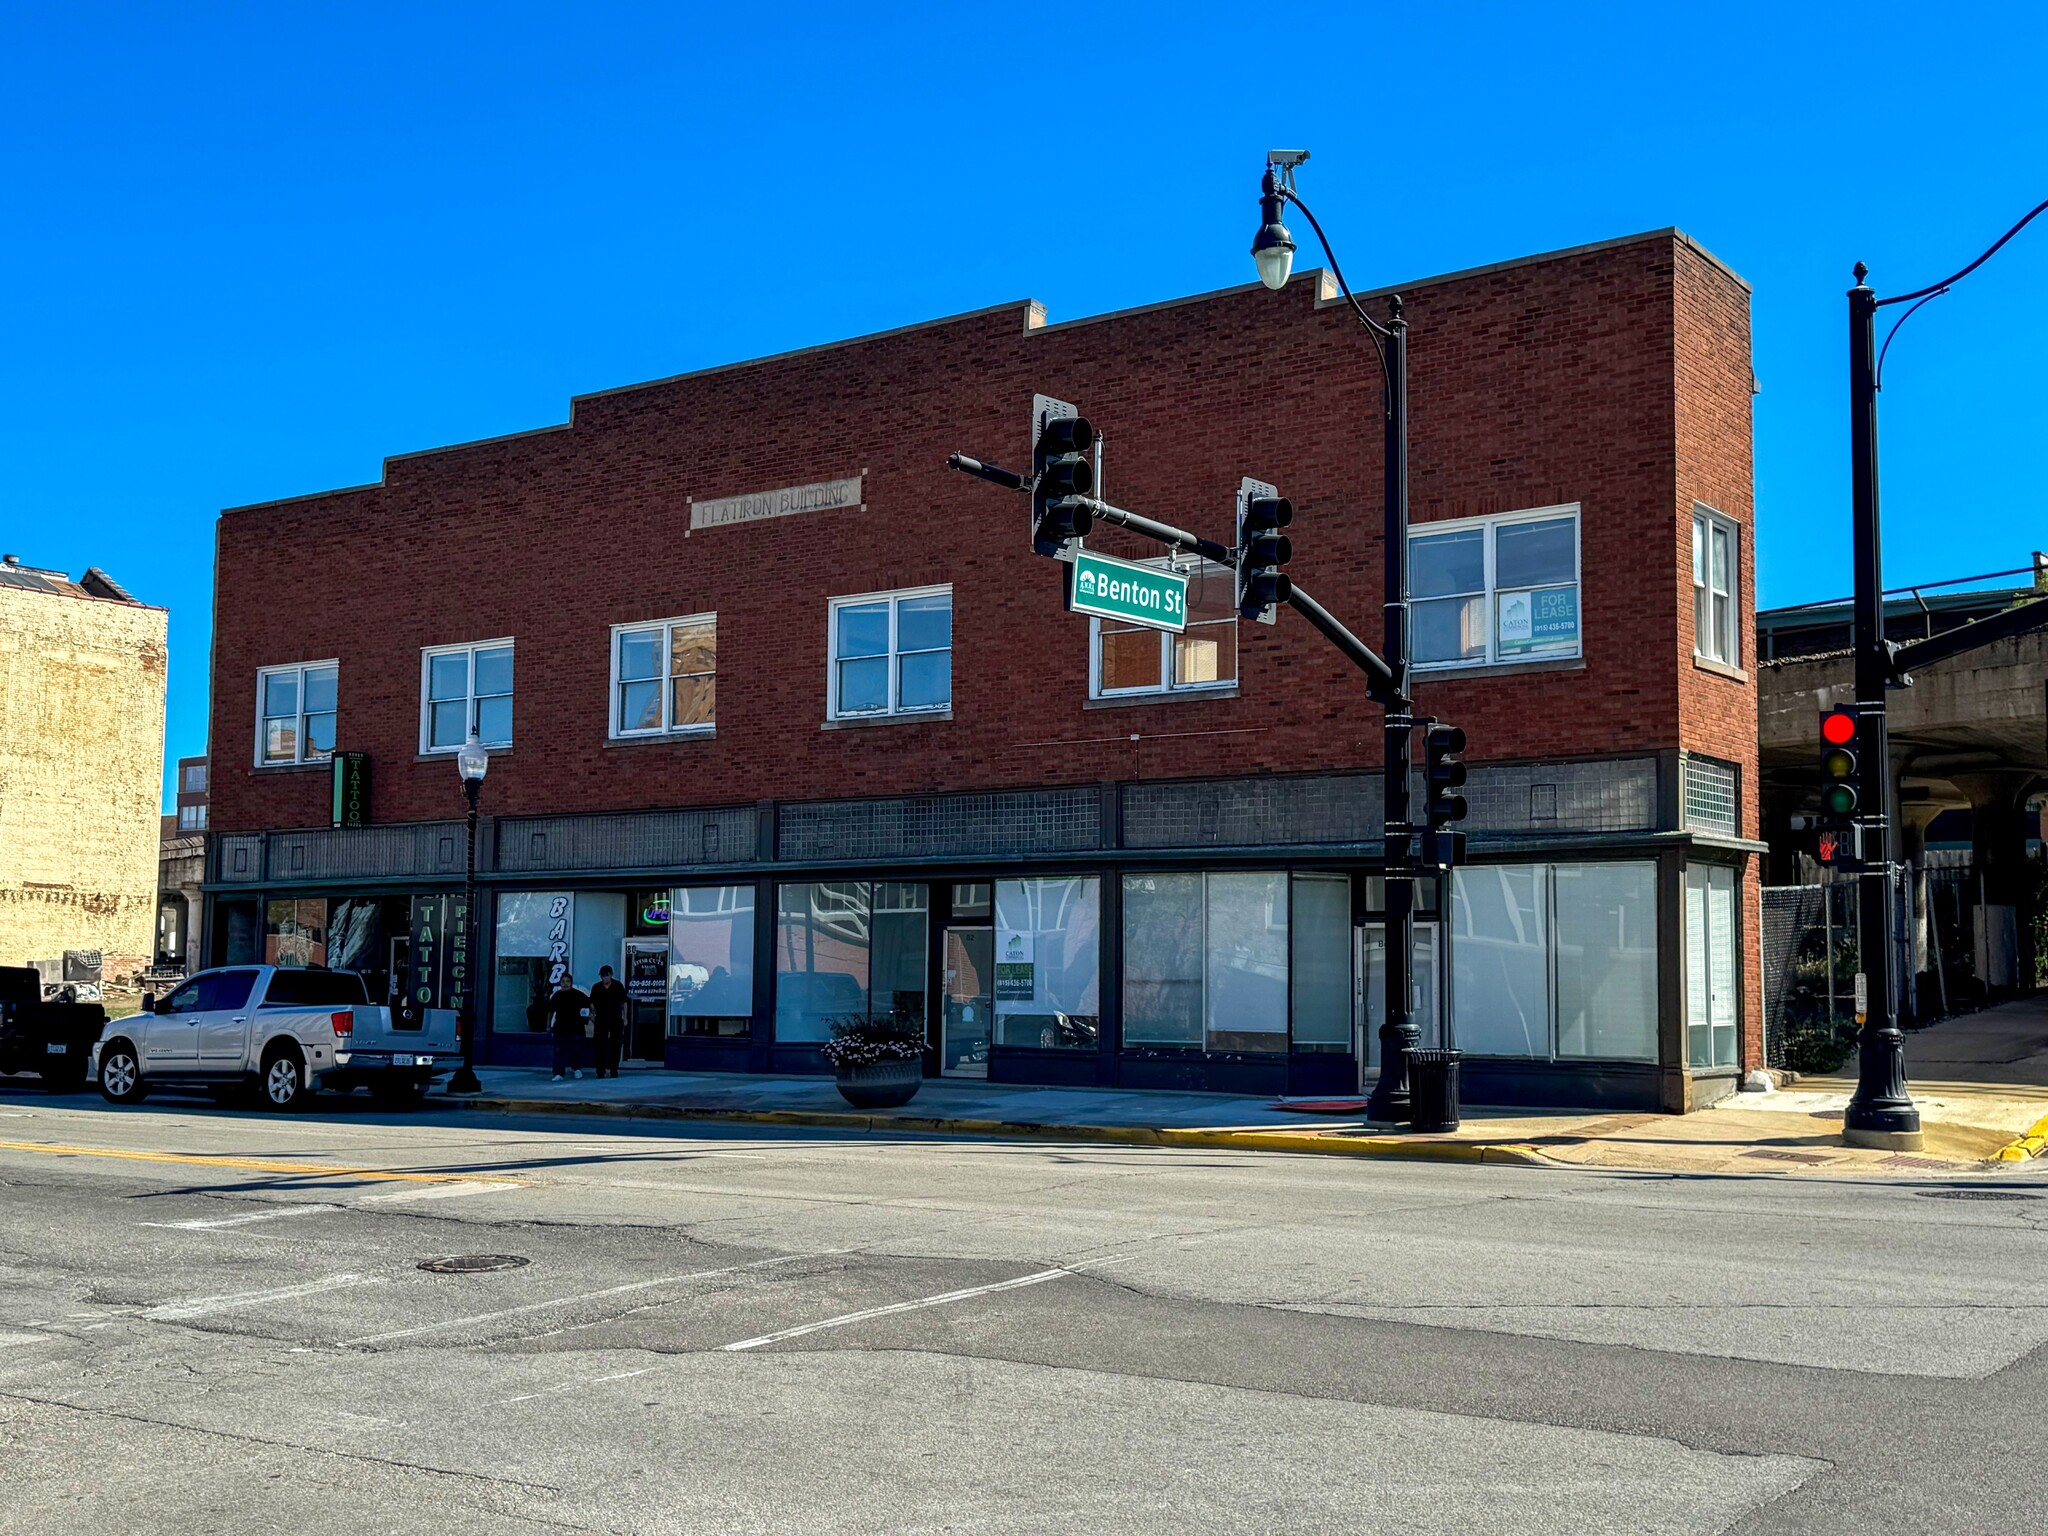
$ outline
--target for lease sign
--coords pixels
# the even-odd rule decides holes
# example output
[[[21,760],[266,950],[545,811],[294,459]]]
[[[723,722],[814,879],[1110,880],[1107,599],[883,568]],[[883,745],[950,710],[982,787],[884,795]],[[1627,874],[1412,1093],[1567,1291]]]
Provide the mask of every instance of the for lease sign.
[[[1185,629],[1187,576],[1167,569],[1140,565],[1083,551],[1064,567],[1067,573],[1067,608],[1071,611],[1179,633]]]

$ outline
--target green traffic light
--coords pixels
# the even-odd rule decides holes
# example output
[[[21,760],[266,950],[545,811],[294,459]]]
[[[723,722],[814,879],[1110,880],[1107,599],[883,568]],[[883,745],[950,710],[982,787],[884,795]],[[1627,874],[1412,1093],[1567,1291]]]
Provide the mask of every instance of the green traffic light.
[[[1849,815],[1857,809],[1858,797],[1854,786],[1846,783],[1834,783],[1825,787],[1822,794],[1822,807],[1828,813],[1834,815]]]

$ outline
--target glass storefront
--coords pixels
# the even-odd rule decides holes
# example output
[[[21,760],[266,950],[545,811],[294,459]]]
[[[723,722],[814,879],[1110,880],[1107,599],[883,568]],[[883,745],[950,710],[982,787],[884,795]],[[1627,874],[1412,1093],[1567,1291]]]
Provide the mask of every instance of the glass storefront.
[[[780,885],[777,889],[774,1025],[778,1043],[821,1043],[831,1037],[833,1024],[856,1019],[892,1019],[907,1032],[923,1035],[926,1027],[926,972],[929,937],[929,888],[921,883],[889,881],[840,881]]]
[[[1100,881],[1094,876],[1002,880],[995,882],[994,1039],[996,1045],[1045,1049],[1096,1049],[1100,1031]]]
[[[1455,872],[1452,906],[1452,1043],[1469,1054],[1542,1060],[1575,1059],[1655,1062],[1657,1058],[1658,978],[1656,865],[1650,861],[1473,866]]]
[[[570,967],[574,943],[575,897],[569,892],[519,891],[502,893],[497,900],[495,967],[491,1026],[497,1033],[542,1033],[546,1032],[545,1002],[555,979]]]
[[[667,897],[667,1034],[682,1037],[743,1037],[751,1033],[754,987],[755,890],[751,884],[674,888]]]
[[[1285,1052],[1289,1042],[1289,876],[1284,872],[1230,872],[1124,876],[1124,1043],[1220,1052]]]

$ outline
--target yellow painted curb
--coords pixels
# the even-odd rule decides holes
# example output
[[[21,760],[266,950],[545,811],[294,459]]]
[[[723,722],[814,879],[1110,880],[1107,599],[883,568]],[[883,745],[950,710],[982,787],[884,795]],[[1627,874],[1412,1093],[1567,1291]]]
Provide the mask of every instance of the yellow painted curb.
[[[1285,1152],[1315,1155],[1543,1166],[1557,1166],[1532,1146],[1466,1141],[1420,1141],[1397,1136],[1269,1131],[1246,1131],[1051,1124],[933,1116],[884,1116],[823,1111],[718,1110],[692,1106],[522,1099],[448,1098],[429,1101],[436,1106],[502,1113],[531,1113],[794,1126],[907,1134],[977,1136],[1135,1145]]]
[[[2029,1131],[1998,1150],[1992,1160],[2012,1162],[2024,1161],[2037,1156],[2048,1154],[2048,1117],[2044,1117],[2031,1127]]]

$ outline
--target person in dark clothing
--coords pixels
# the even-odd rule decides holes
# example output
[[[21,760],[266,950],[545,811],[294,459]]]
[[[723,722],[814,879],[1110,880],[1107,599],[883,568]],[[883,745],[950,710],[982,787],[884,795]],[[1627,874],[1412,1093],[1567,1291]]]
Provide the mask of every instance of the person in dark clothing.
[[[618,1077],[621,1045],[628,994],[626,988],[615,977],[611,966],[603,966],[590,995],[595,1047],[596,1077]]]
[[[582,1076],[580,1061],[590,1013],[590,997],[574,986],[572,975],[565,970],[549,1003],[550,1028],[553,1039],[553,1081],[561,1081],[566,1072],[578,1079]]]

